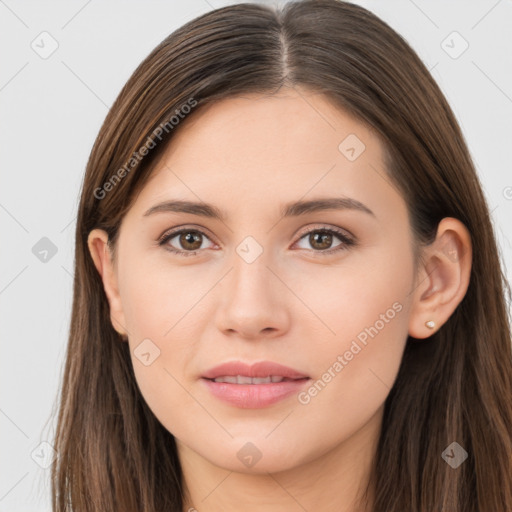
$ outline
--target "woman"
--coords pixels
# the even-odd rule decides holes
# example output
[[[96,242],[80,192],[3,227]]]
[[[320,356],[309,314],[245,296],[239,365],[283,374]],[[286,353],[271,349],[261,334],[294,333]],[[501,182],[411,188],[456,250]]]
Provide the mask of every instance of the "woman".
[[[52,474],[54,510],[120,511],[301,510],[400,512],[512,510],[512,363],[510,329],[504,295],[506,286],[485,198],[458,123],[435,81],[409,45],[385,23],[362,7],[334,0],[292,2],[279,10],[244,3],[215,10],[190,22],[166,38],[133,73],[108,114],[88,161],[78,213],[73,311],[55,446],[60,455]]]

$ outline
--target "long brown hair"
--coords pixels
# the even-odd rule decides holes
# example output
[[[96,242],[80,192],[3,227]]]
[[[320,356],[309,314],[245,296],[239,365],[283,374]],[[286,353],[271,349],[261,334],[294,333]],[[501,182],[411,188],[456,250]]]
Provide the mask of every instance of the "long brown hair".
[[[334,104],[376,130],[388,154],[387,173],[407,202],[413,234],[418,247],[433,240],[440,219],[451,216],[463,222],[470,232],[474,254],[468,292],[447,322],[430,339],[418,342],[409,337],[398,376],[385,404],[383,424],[371,480],[375,512],[510,512],[512,508],[512,363],[510,327],[504,292],[511,293],[503,273],[489,211],[465,141],[452,110],[425,65],[402,37],[370,11],[356,5],[334,0],[288,2],[281,10],[254,4],[239,4],[214,10],[191,21],[167,37],[137,68],[112,106],[97,137],[87,165],[77,217],[73,307],[60,400],[55,446],[59,456],[52,468],[52,503],[54,511],[148,512],[181,511],[183,504],[182,475],[174,438],[151,413],[136,384],[127,342],[122,344],[111,323],[107,298],[87,247],[87,236],[94,227],[107,230],[110,245],[115,248],[119,224],[173,135],[187,119],[171,127],[167,121],[187,104],[194,104],[190,117],[205,104],[242,93],[276,93],[281,86],[300,86],[326,95]],[[468,458],[455,470],[440,455],[454,441],[468,453]],[[132,160],[149,139],[156,145],[141,159]],[[157,131],[167,123],[167,130]]]

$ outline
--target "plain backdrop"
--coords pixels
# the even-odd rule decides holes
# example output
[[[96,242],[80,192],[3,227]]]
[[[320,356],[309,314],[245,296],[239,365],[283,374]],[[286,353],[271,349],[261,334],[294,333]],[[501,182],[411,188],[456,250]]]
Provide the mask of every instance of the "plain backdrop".
[[[88,155],[106,113],[133,70],[162,39],[185,22],[212,9],[238,2],[204,0],[170,1],[36,1],[0,0],[0,219],[1,237],[0,260],[0,447],[0,512],[50,511],[49,476],[57,397],[66,348],[72,296],[75,220],[80,188]],[[511,282],[512,198],[512,30],[512,2],[508,0],[451,1],[431,0],[356,1],[384,19],[410,43],[432,72],[459,120],[485,190],[504,262],[509,262],[506,275]]]

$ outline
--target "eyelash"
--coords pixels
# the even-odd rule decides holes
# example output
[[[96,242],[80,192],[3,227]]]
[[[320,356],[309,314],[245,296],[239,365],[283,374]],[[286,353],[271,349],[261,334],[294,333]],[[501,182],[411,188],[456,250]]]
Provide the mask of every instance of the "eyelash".
[[[320,256],[328,256],[341,251],[346,250],[352,246],[357,245],[354,239],[350,238],[343,232],[334,228],[316,228],[302,234],[297,241],[297,242],[301,240],[312,233],[320,232],[321,233],[333,234],[340,239],[342,243],[332,249],[322,250],[310,250],[315,253],[319,253]],[[199,230],[194,228],[185,228],[179,230],[165,233],[159,238],[157,242],[159,246],[163,246],[171,239],[178,235],[191,232],[199,234],[209,239],[209,238],[206,234]],[[184,251],[173,247],[169,245],[165,249],[175,254],[186,257],[196,255],[198,251]]]

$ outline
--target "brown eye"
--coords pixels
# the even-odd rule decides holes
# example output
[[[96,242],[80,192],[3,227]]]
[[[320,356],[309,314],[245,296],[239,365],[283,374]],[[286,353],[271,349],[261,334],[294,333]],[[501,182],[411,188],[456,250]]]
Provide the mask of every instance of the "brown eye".
[[[355,244],[356,242],[340,231],[333,229],[322,228],[320,229],[311,230],[303,235],[297,243],[301,243],[305,239],[311,248],[305,247],[298,247],[308,249],[311,251],[326,255],[334,253],[338,251],[344,250]],[[336,238],[339,242],[333,245]]]
[[[193,231],[189,231],[180,233],[178,238],[182,248],[188,250],[196,250],[200,248],[202,244],[202,235],[197,232]]]
[[[312,249],[305,247],[298,247],[307,249],[311,252],[328,255],[340,251],[345,250],[356,244],[355,240],[341,232],[331,228],[324,228],[320,229],[311,230],[303,235],[296,244],[300,244],[305,239]],[[204,239],[211,240],[203,232],[193,229],[184,229],[169,233],[162,236],[159,241],[159,245],[164,246],[168,250],[177,254],[185,256],[195,255],[200,250],[205,249],[202,247]],[[178,242],[171,243],[175,238]],[[333,245],[335,239],[339,242]]]
[[[163,236],[159,241],[159,245],[165,246],[170,251],[178,254],[187,256],[196,254],[196,252],[205,247],[202,247],[204,239],[209,240],[209,239],[205,234],[200,231],[191,229],[182,229],[182,230],[169,233]],[[176,239],[175,243],[170,242],[175,239]]]
[[[322,250],[329,249],[332,243],[333,239],[332,234],[325,232],[315,232],[309,234],[309,243],[315,248]]]

